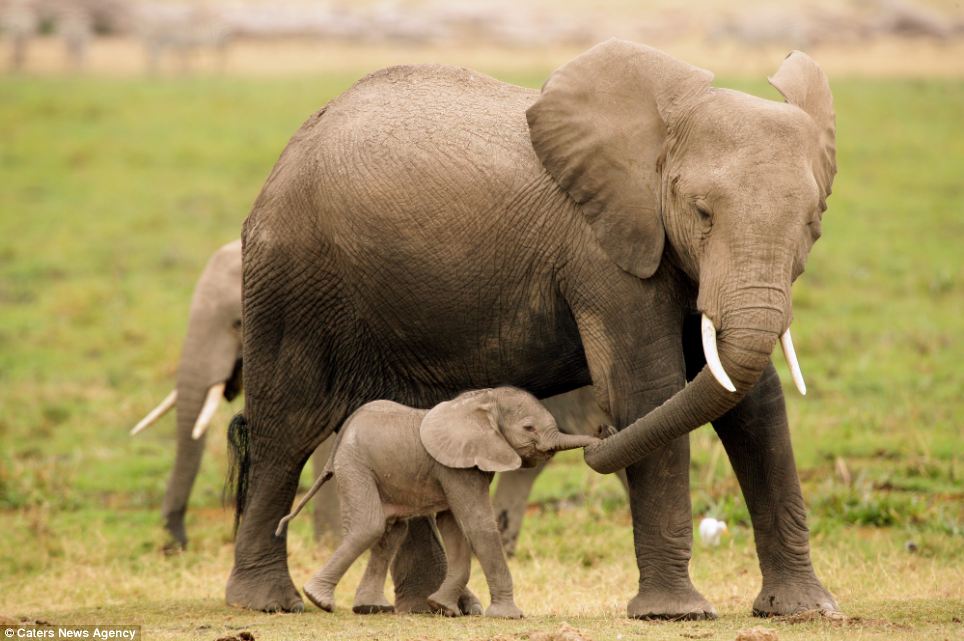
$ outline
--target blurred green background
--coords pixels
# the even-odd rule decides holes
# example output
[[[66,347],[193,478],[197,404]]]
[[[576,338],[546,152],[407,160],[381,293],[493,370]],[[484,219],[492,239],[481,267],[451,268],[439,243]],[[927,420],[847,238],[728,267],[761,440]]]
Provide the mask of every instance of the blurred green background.
[[[239,235],[242,221],[284,144],[305,118],[372,68],[346,59],[340,70],[276,76],[202,72],[179,75],[8,75],[0,77],[0,521],[0,615],[82,622],[102,617],[144,622],[161,638],[211,638],[234,617],[258,626],[256,615],[227,614],[219,602],[231,556],[230,510],[222,507],[221,494],[227,463],[223,438],[211,438],[187,519],[192,547],[180,557],[163,558],[159,508],[175,447],[171,417],[135,440],[126,431],[171,389],[193,285],[211,252]],[[953,618],[964,611],[964,469],[964,346],[964,135],[964,81],[960,76],[874,77],[862,73],[831,75],[837,115],[839,170],[820,239],[794,292],[794,337],[810,391],[804,399],[787,386],[788,407],[819,572],[849,612],[906,626],[907,635],[959,634]],[[624,497],[616,480],[591,473],[575,452],[554,461],[537,483],[513,570],[549,610],[546,626],[556,625],[555,616],[586,616],[583,625],[605,638],[623,629],[619,612],[633,591],[631,531]],[[713,431],[704,427],[693,435],[693,513],[727,519],[734,534],[715,560],[697,546],[694,570],[697,582],[730,618],[701,630],[725,636],[744,623],[758,580],[747,511]],[[605,619],[592,619],[592,608],[556,606],[542,572],[568,573],[573,565],[588,577],[613,576],[616,583],[597,595]],[[504,53],[481,69],[511,82],[538,88],[555,65],[506,63]],[[292,566],[302,570],[326,557],[311,544],[307,518],[292,531]],[[894,629],[874,626],[847,631],[811,623],[781,632],[781,638],[819,634],[885,638]],[[715,83],[778,99],[762,75],[733,75],[720,74]],[[491,628],[434,628],[423,620],[411,628],[432,636],[485,635]],[[741,575],[739,595],[709,586],[720,569]],[[263,638],[284,638],[285,626],[265,623]],[[244,402],[220,409],[214,433]],[[351,616],[333,619],[342,635],[356,629]],[[390,634],[397,624],[381,622],[368,632]],[[183,623],[195,616],[215,627]]]

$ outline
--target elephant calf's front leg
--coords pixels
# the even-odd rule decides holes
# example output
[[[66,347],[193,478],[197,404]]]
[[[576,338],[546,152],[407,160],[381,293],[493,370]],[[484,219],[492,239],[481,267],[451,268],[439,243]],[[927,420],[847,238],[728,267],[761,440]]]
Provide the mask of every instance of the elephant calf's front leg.
[[[488,493],[491,475],[480,470],[452,470],[441,479],[443,488],[452,513],[475,555],[479,560],[489,586],[491,601],[485,612],[486,616],[509,618],[522,618],[522,613],[514,601],[512,578],[508,567],[499,532],[494,516]]]

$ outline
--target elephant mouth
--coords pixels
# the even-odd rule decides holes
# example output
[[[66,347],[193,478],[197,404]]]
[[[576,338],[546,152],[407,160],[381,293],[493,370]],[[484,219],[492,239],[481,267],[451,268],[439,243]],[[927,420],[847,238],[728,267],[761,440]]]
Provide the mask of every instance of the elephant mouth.
[[[703,312],[701,320],[701,326],[702,346],[707,365],[712,375],[723,388],[730,392],[736,392],[736,388],[726,371],[720,359],[717,343],[717,334],[714,322]],[[796,354],[789,327],[780,335],[780,344],[794,383],[801,395],[806,395],[807,391],[806,385]]]

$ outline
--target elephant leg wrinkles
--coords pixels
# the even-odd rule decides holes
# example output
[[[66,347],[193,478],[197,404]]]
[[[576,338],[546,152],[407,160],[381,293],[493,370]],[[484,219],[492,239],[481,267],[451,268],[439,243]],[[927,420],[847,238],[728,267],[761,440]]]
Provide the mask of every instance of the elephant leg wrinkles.
[[[835,601],[815,575],[810,558],[806,512],[793,455],[782,386],[771,362],[755,386],[736,407],[713,422],[713,426],[721,440],[738,480],[749,510],[754,530],[754,537],[763,578],[763,586],[753,605],[753,613],[759,616],[791,614],[800,609],[838,610]],[[705,363],[699,337],[699,319],[694,316],[686,319],[684,346],[688,378],[695,376]]]
[[[615,275],[604,277],[616,295],[601,297],[591,292],[574,291],[571,300],[600,406],[609,413],[619,430],[655,409],[685,385],[685,363],[681,346],[683,313],[678,303],[665,295],[665,288],[674,276],[664,271],[646,283],[618,279]],[[687,619],[716,618],[715,608],[692,586],[688,568],[692,545],[692,515],[689,491],[689,436],[684,436],[626,469],[639,579],[638,593],[627,605],[627,615],[632,618]]]

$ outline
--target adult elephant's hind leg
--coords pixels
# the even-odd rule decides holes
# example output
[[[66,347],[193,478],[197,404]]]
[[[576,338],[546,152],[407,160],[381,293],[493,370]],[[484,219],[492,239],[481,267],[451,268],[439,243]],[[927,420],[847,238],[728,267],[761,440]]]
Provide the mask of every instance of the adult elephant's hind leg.
[[[737,476],[751,516],[759,561],[763,577],[762,588],[753,605],[753,613],[758,616],[785,615],[804,610],[837,611],[838,607],[834,599],[817,578],[811,564],[806,513],[794,460],[781,384],[774,367],[770,364],[755,387],[735,408],[713,423],[723,443]]]
[[[446,556],[433,521],[431,517],[412,518],[408,523],[408,532],[392,563],[391,570],[395,587],[395,610],[399,613],[428,613],[432,611],[427,598],[436,591],[442,583],[447,573]]]
[[[292,581],[287,567],[286,534],[276,538],[274,533],[280,519],[290,511],[302,468],[320,441],[345,418],[350,399],[331,390],[330,342],[315,329],[316,317],[299,313],[302,308],[330,309],[323,299],[288,299],[287,289],[275,287],[272,275],[282,264],[284,272],[304,273],[300,266],[280,263],[297,254],[285,248],[274,248],[263,237],[246,233],[244,255],[244,375],[248,470],[248,489],[235,546],[235,562],[226,587],[226,598],[229,604],[264,611],[303,611],[303,602]],[[320,297],[321,288],[310,289],[312,294]]]
[[[230,605],[269,612],[303,612],[304,605],[291,579],[287,564],[286,543],[287,532],[280,537],[275,537],[274,531],[279,521],[289,511],[296,492],[301,468],[310,451],[299,460],[285,452],[282,448],[265,444],[256,448],[252,439],[251,459],[278,461],[269,466],[263,463],[252,467],[246,505],[237,535],[235,550],[235,563],[226,586],[226,601]],[[248,429],[257,430],[260,424],[249,422]]]

